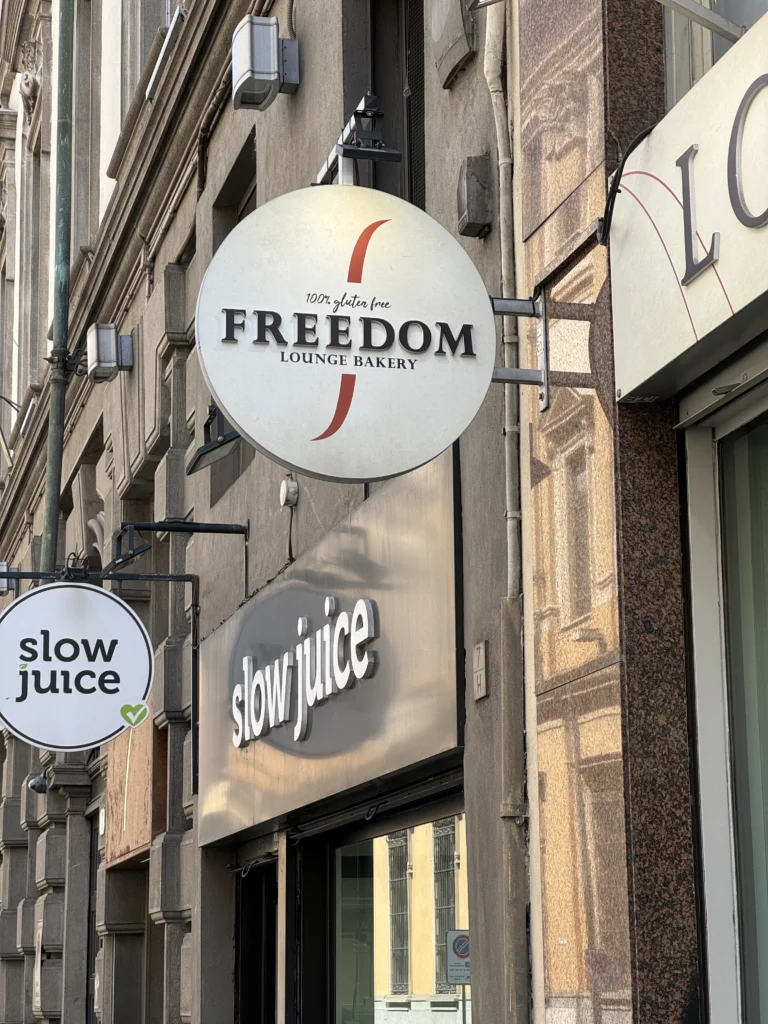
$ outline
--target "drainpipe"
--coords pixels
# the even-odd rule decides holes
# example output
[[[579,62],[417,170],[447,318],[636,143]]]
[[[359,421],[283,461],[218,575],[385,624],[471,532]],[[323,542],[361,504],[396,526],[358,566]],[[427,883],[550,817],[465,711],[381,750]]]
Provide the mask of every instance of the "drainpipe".
[[[41,571],[52,572],[56,567],[64,434],[65,400],[69,375],[67,367],[69,353],[68,342],[71,240],[73,57],[74,33],[74,0],[60,0],[57,98],[58,102],[57,139],[53,345],[50,357],[50,398],[43,535],[42,540]]]
[[[503,908],[504,930],[504,1024],[527,1024],[530,1015],[528,928],[527,814],[525,776],[525,716],[522,647],[521,538],[519,393],[517,385],[504,385],[504,427],[507,557],[507,595],[501,604],[502,856],[506,889]],[[515,271],[513,206],[513,164],[508,111],[502,82],[507,2],[503,0],[487,9],[484,69],[492,103],[497,143],[499,183],[499,225],[501,256],[502,297],[515,297]],[[516,317],[503,317],[502,334],[505,367],[517,367],[519,343]],[[508,61],[517,55],[508,52]]]

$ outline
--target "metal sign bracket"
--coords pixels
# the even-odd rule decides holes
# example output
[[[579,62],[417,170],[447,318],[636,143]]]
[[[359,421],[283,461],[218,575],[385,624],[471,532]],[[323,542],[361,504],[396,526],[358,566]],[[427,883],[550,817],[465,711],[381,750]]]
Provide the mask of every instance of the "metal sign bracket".
[[[156,522],[122,522],[120,531],[115,535],[113,543],[113,560],[103,569],[105,574],[127,564],[151,549],[151,544],[146,542],[139,544],[135,543],[135,532],[166,533],[242,535],[244,540],[244,597],[248,599],[249,552],[250,520],[244,524],[198,523],[185,520],[165,520]],[[123,550],[123,541],[127,537],[128,547]]]
[[[493,311],[496,316],[513,316],[534,318],[537,322],[537,369],[495,367],[491,381],[498,383],[538,386],[539,392],[539,410],[544,413],[550,406],[550,386],[596,387],[596,383],[592,374],[553,373],[549,370],[548,316],[559,320],[594,321],[595,309],[594,304],[554,302],[547,305],[543,290],[533,297],[524,299],[491,297]]]

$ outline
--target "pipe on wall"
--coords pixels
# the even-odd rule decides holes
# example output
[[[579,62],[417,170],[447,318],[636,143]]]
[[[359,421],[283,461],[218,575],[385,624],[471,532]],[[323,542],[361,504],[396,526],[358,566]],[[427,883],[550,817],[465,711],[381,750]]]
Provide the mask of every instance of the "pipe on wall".
[[[501,609],[502,860],[505,885],[503,916],[504,926],[504,1024],[527,1024],[530,1018],[530,985],[528,923],[529,890],[528,871],[525,741],[525,699],[522,648],[522,591],[519,392],[517,385],[504,385],[505,510],[507,543],[507,594]],[[507,5],[505,0],[488,8],[486,18],[484,69],[492,104],[497,142],[499,191],[499,223],[502,297],[514,298],[516,289],[513,206],[513,163],[509,113],[503,87]],[[503,366],[513,368],[519,365],[519,337],[516,317],[502,318]],[[517,56],[508,51],[508,62]]]

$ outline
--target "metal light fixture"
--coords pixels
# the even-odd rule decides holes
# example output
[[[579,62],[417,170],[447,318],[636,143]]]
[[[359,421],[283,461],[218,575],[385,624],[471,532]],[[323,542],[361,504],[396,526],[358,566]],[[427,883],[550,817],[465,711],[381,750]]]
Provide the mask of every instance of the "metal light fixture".
[[[186,475],[191,475],[204,469],[235,451],[241,442],[241,435],[229,427],[222,413],[215,404],[210,404],[209,409],[209,414],[204,426],[204,444],[193,453],[186,466]]]
[[[119,335],[115,324],[94,324],[89,327],[87,334],[87,375],[90,380],[97,383],[104,383],[114,380],[120,371],[130,371],[133,367],[133,335]]]
[[[268,108],[280,92],[295,93],[300,83],[298,41],[294,39],[279,39],[279,23],[277,17],[259,17],[248,15],[235,30],[232,42],[232,72],[233,102],[235,109],[248,108],[262,111]]]

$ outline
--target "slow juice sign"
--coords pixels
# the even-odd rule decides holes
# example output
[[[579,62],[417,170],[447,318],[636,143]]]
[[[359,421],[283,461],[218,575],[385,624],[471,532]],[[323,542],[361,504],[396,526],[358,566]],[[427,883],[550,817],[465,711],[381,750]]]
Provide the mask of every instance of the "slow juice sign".
[[[3,653],[3,684],[0,693],[0,724],[21,739],[37,747],[58,750],[78,750],[96,747],[144,721],[150,712],[146,703],[152,684],[154,660],[149,636],[137,615],[125,602],[107,591],[86,584],[64,583],[31,590],[12,603],[0,616],[0,649]]]
[[[201,366],[214,398],[231,423],[254,445],[283,465],[323,478],[346,481],[380,479],[407,472],[431,460],[452,444],[473,420],[488,390],[495,362],[496,330],[488,292],[469,255],[445,229],[423,211],[391,195],[364,187],[313,187],[284,195],[260,207],[232,231],[215,255],[201,286],[196,317],[196,338]]]

